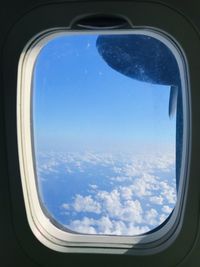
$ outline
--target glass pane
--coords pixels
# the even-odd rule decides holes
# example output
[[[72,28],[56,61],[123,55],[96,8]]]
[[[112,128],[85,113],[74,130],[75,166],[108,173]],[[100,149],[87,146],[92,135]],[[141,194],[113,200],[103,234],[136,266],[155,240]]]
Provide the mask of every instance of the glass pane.
[[[154,37],[143,34],[117,34],[107,35],[89,34],[71,35],[63,34],[52,39],[44,46],[37,58],[34,71],[33,82],[33,133],[38,191],[42,207],[54,223],[78,233],[120,235],[135,235],[145,233],[154,229],[163,223],[172,212],[176,204],[182,148],[182,104],[179,68],[174,55],[164,43]]]

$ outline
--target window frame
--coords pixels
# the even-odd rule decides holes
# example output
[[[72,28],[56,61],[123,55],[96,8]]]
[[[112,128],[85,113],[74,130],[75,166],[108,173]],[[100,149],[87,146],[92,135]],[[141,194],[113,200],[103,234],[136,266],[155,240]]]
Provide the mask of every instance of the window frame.
[[[185,180],[186,179],[185,170],[188,154],[188,130],[189,121],[186,120],[189,110],[187,103],[187,99],[186,92],[188,87],[185,56],[180,47],[170,36],[157,29],[149,29],[138,27],[127,30],[88,30],[70,30],[65,28],[57,29],[48,29],[46,33],[44,32],[33,38],[26,46],[22,52],[19,63],[18,72],[18,84],[17,88],[18,92],[17,101],[17,119],[18,141],[19,158],[21,171],[21,175],[27,213],[29,223],[34,233],[38,231],[55,244],[61,247],[65,251],[64,247],[69,246],[77,246],[95,248],[106,247],[112,249],[116,248],[124,250],[129,249],[133,246],[138,247],[151,246],[152,243],[157,243],[162,242],[174,232],[180,220],[180,210],[184,196]],[[147,36],[153,37],[162,42],[168,47],[175,57],[179,67],[182,88],[183,104],[183,147],[179,191],[175,207],[168,221],[156,230],[137,236],[92,235],[76,233],[68,232],[58,228],[44,212],[38,195],[37,184],[37,178],[34,154],[33,125],[32,106],[32,82],[35,63],[42,48],[50,41],[57,37],[65,35],[84,35],[88,34],[143,34]]]

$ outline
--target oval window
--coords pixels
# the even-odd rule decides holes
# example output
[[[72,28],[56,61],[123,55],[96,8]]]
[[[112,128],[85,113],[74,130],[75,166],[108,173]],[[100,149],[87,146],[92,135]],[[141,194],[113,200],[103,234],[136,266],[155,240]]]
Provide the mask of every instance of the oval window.
[[[178,62],[178,53],[158,36],[141,31],[127,33],[97,34],[63,34],[50,39],[43,47],[37,57],[34,67],[32,86],[32,113],[36,182],[41,206],[47,217],[57,226],[72,232],[85,234],[129,236],[143,234],[154,231],[167,220],[175,208],[179,183],[182,157],[183,127],[182,90],[180,68]]]

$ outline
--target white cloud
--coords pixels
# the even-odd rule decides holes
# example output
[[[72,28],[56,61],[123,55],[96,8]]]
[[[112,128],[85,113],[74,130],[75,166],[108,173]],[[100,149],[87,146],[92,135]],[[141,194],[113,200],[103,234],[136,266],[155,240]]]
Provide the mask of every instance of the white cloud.
[[[127,200],[124,204],[124,206],[122,211],[121,218],[123,221],[127,221],[137,223],[141,223],[143,222],[142,213],[143,215],[143,210],[141,205],[139,201],[138,200],[132,201],[134,200]]]
[[[94,184],[89,184],[89,187],[94,190],[98,189],[98,186]]]
[[[110,181],[111,180],[115,182],[120,182],[129,181],[133,178],[130,177],[124,176],[112,176],[114,177],[110,177]]]
[[[163,203],[163,197],[161,196],[153,196],[151,197],[150,198],[150,202],[154,203],[152,204],[162,205]]]
[[[71,205],[72,209],[77,212],[92,212],[98,214],[104,214],[110,218],[120,220],[126,222],[142,223],[143,219],[142,217],[143,211],[141,204],[139,200],[132,200],[130,195],[131,191],[127,188],[123,188],[119,190],[114,189],[114,190],[110,192],[104,191],[99,191],[92,197],[91,195],[87,196],[76,195],[74,201]],[[62,206],[69,208],[70,205],[65,203]]]
[[[80,195],[76,195],[75,200],[73,204],[73,207],[76,212],[91,212],[99,214],[101,211],[101,207],[99,203],[92,199],[93,198],[89,195],[84,197]]]
[[[126,187],[124,186],[120,188],[121,197],[126,200],[131,200],[133,195],[133,192],[131,188],[130,187]]]
[[[175,204],[176,202],[176,193],[175,188],[171,186],[166,182],[160,182],[160,187],[162,191],[161,190],[161,194],[164,198],[165,196],[165,198],[169,204]]]
[[[94,226],[91,226],[94,224],[94,220],[90,218],[85,217],[81,220],[75,220],[73,221],[68,225],[65,226],[67,227],[71,230],[73,230],[80,233],[95,234],[98,232],[96,231]]]
[[[120,201],[120,194],[118,190],[114,189],[114,190],[110,192],[104,191],[100,191],[97,193],[97,197],[101,203],[102,208],[103,212],[105,210],[110,216],[119,217],[120,217],[122,208],[122,205]]]
[[[106,234],[111,234],[113,230],[113,223],[108,216],[102,216],[100,219],[95,221],[95,223],[98,228],[98,232],[102,234],[108,233]]]
[[[132,223],[127,224],[122,221],[115,220],[111,220],[110,218],[106,216],[102,216],[100,219],[96,220],[86,217],[85,217],[81,220],[75,220],[71,221],[69,225],[66,225],[66,227],[74,231],[82,233],[93,234],[116,235],[135,235],[142,234],[149,231],[151,229],[147,226],[137,226]]]
[[[162,207],[162,211],[168,214],[170,214],[171,213],[173,209],[170,207],[166,205],[165,205]]]
[[[70,205],[68,203],[64,203],[61,205],[61,209],[62,208],[66,210],[70,209]]]
[[[157,226],[158,226],[158,221],[157,216],[158,218],[158,213],[155,209],[151,208],[153,209],[148,210],[145,215],[146,223],[150,225]]]
[[[142,197],[148,196],[152,195],[151,188],[151,184],[145,181],[145,176],[142,177],[137,179],[136,179],[131,186],[132,189],[134,194],[135,195],[141,198]]]

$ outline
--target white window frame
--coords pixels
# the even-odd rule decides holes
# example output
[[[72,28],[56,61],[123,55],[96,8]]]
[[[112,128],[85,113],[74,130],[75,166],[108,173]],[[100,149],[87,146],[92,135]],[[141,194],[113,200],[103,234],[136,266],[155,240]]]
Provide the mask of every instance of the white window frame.
[[[161,244],[172,235],[175,237],[180,229],[180,215],[183,211],[182,207],[185,194],[186,172],[188,166],[189,118],[189,111],[187,95],[188,83],[187,66],[185,56],[179,45],[167,34],[157,29],[139,28],[129,29],[131,30],[101,31],[82,31],[70,30],[65,28],[51,29],[36,36],[28,43],[22,52],[18,67],[17,102],[17,126],[19,159],[22,184],[26,210],[29,224],[33,232],[43,244],[57,251],[66,252],[74,252],[117,253],[124,253],[129,249],[134,247],[145,248],[152,248]],[[183,101],[183,147],[181,169],[179,191],[175,208],[169,220],[164,226],[152,233],[138,236],[119,236],[79,234],[65,231],[56,227],[44,213],[42,209],[38,195],[36,180],[36,175],[34,152],[32,112],[32,85],[33,73],[36,60],[42,48],[51,40],[56,37],[66,35],[75,35],[78,34],[143,34],[154,37],[164,43],[170,49],[177,61],[180,70]]]

